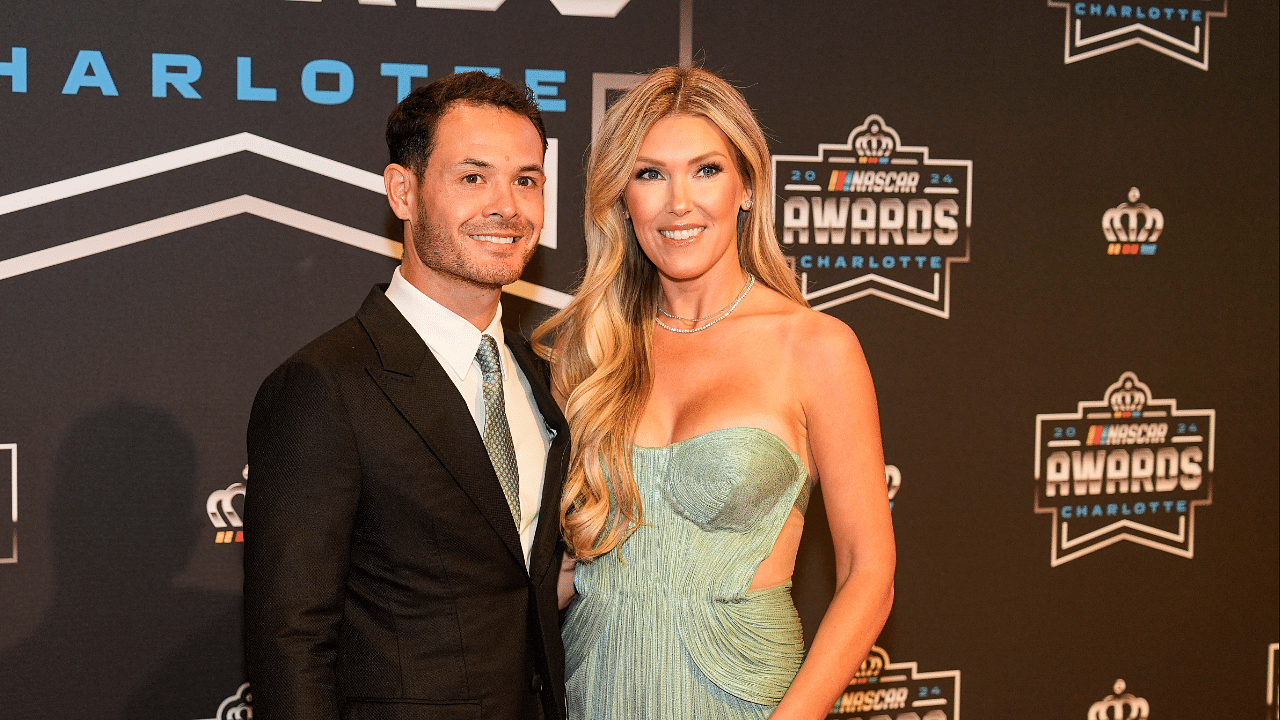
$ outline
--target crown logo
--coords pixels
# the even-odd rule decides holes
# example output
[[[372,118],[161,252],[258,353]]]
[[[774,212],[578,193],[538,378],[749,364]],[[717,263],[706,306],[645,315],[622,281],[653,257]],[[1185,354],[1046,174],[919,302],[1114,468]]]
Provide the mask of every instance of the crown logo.
[[[1106,400],[1112,411],[1119,416],[1124,413],[1138,413],[1144,408],[1150,396],[1148,387],[1139,381],[1133,372],[1129,371],[1123,374],[1118,381],[1109,388],[1106,395]]]
[[[1113,694],[1091,705],[1088,715],[1088,720],[1146,720],[1149,716],[1149,705],[1146,700],[1125,692],[1126,684],[1123,679],[1117,679],[1113,686]]]
[[[853,142],[855,149],[860,156],[868,157],[887,157],[893,153],[897,144],[894,137],[884,131],[883,123],[877,116],[873,116],[867,120],[865,132],[856,135]]]
[[[889,663],[889,657],[884,649],[873,645],[868,655],[861,664],[854,676],[856,678],[863,678],[878,677]]]
[[[243,500],[246,492],[246,484],[241,482],[234,482],[224,489],[216,490],[207,498],[206,510],[211,522],[216,529],[215,542],[219,544],[238,542],[243,542],[243,522],[233,503],[234,499],[238,496]],[[248,476],[248,465],[242,470],[242,476],[247,482]]]
[[[1164,223],[1162,212],[1139,202],[1141,192],[1133,186],[1128,193],[1128,201],[1106,211],[1103,216],[1102,226],[1106,239],[1110,242],[1156,242],[1162,231]]]
[[[253,698],[249,683],[245,682],[239,687],[236,693],[223,700],[219,707],[214,720],[253,720]]]

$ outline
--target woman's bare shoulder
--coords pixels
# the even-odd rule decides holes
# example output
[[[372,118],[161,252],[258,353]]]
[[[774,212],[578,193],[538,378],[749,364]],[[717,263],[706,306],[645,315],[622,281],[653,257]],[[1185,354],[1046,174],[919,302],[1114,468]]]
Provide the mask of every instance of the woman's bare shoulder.
[[[787,349],[798,367],[817,371],[826,370],[852,362],[863,363],[863,355],[860,343],[855,333],[848,324],[828,314],[793,303],[787,315],[788,337]]]
[[[759,320],[751,332],[750,344],[760,355],[773,357],[777,367],[788,367],[800,376],[817,379],[828,377],[839,368],[843,372],[864,372],[865,360],[857,335],[846,323],[825,313],[812,309],[766,287],[752,314]]]

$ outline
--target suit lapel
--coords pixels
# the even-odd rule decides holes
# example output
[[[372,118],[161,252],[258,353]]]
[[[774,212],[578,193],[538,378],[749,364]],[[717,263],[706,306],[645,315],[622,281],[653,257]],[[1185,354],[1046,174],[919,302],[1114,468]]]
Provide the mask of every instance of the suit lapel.
[[[522,338],[509,338],[508,347],[527,378],[539,410],[547,424],[554,432],[547,454],[539,519],[530,558],[529,571],[535,582],[543,576],[551,565],[557,565],[555,551],[560,534],[559,524],[561,495],[570,446],[570,435],[568,425],[550,391],[545,365]]]
[[[453,382],[418,335],[384,294],[384,286],[372,291],[357,315],[380,355],[381,367],[366,368],[371,377],[473,502],[481,514],[507,547],[520,567],[524,568],[524,555],[512,516],[478,430],[464,401]]]

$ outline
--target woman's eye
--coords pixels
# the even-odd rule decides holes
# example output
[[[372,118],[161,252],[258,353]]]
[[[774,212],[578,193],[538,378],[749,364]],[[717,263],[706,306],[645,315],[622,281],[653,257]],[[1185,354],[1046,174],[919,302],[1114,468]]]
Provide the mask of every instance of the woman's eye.
[[[661,179],[661,174],[656,169],[650,168],[645,168],[636,173],[636,179],[645,180],[656,180]]]
[[[720,165],[713,163],[708,163],[699,167],[696,173],[696,176],[705,177],[710,177],[720,173],[724,170]]]

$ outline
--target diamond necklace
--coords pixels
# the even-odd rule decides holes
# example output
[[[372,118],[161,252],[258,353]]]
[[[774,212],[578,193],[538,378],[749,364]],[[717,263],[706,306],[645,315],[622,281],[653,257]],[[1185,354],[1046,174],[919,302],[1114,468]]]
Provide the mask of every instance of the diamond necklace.
[[[661,314],[673,319],[693,323],[701,322],[711,318],[716,318],[702,327],[687,329],[674,328],[663,322],[661,318],[655,318],[657,325],[668,331],[685,334],[700,332],[709,328],[732,314],[753,287],[755,280],[754,276],[748,272],[747,279],[742,290],[733,302],[725,308],[702,318],[690,319],[674,315],[662,308],[660,304],[656,304],[656,308]]]

